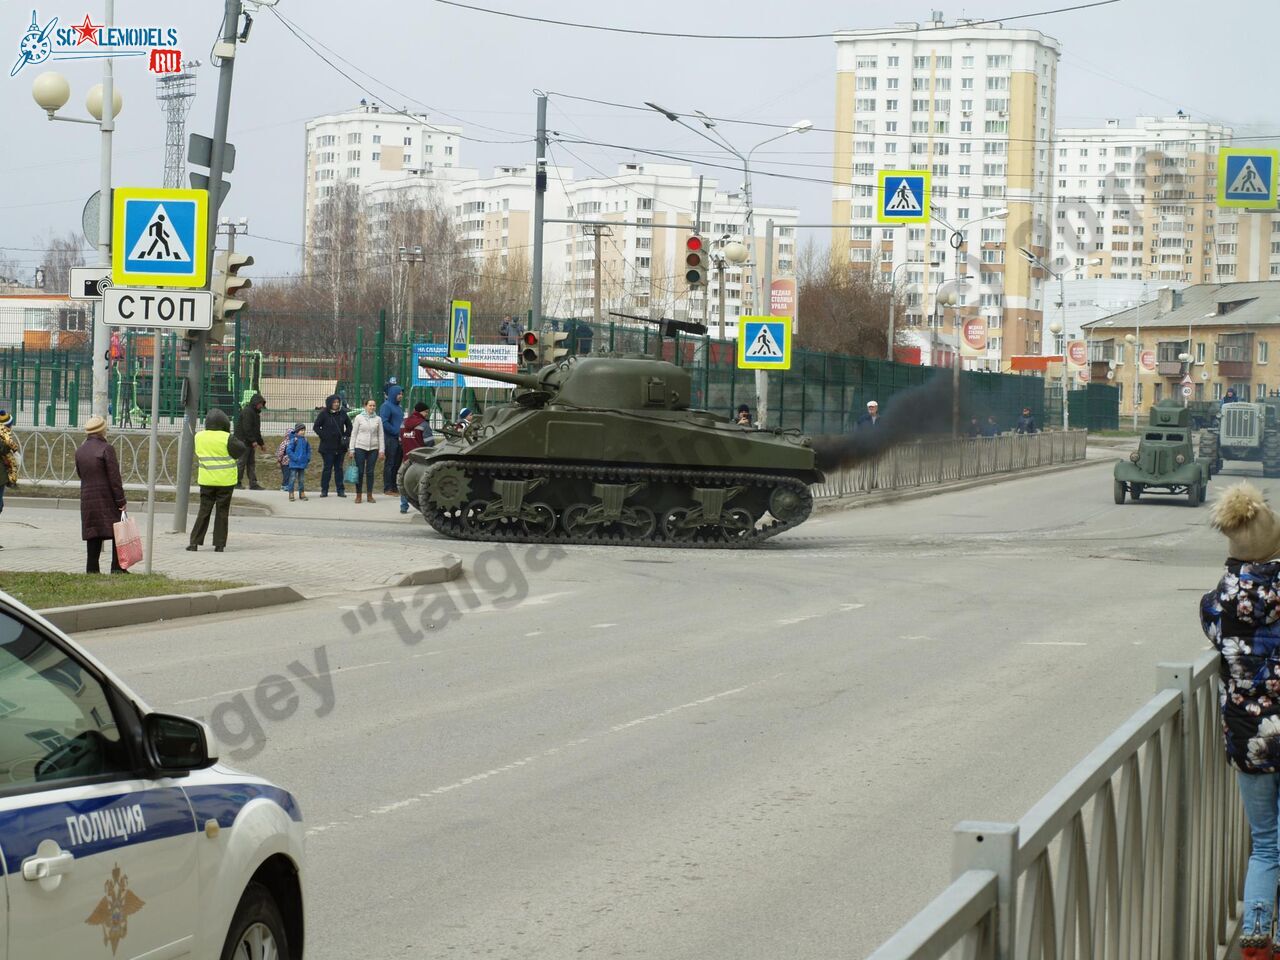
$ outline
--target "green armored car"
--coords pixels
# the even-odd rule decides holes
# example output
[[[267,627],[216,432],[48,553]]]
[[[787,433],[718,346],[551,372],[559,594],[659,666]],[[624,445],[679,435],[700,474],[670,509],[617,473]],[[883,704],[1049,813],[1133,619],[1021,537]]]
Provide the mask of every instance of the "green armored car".
[[[1114,499],[1116,504],[1124,504],[1126,492],[1136,502],[1147,492],[1186,496],[1186,502],[1193,507],[1205,501],[1210,477],[1209,463],[1196,460],[1192,445],[1189,409],[1179,406],[1157,404],[1151,410],[1149,424],[1141,436],[1138,450],[1130,454],[1128,460],[1117,463],[1114,470]]]

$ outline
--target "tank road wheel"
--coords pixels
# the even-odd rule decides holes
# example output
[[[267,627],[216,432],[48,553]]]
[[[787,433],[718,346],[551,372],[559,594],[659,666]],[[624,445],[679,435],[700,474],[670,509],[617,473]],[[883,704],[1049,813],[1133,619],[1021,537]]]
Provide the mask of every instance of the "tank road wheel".
[[[1130,498],[1135,502],[1139,501],[1141,497],[1145,487],[1142,483],[1132,482],[1128,484],[1128,490]]]
[[[548,504],[541,502],[532,502],[524,505],[521,511],[520,525],[526,534],[535,537],[542,537],[550,534],[554,531],[556,524],[556,515],[554,509]]]
[[[624,511],[620,524],[628,530],[628,539],[646,541],[652,539],[657,529],[657,519],[653,511],[643,506],[630,507],[630,514]]]
[[[475,500],[467,505],[465,511],[460,511],[459,519],[463,520],[466,524],[476,530],[491,531],[498,522],[498,517],[489,517],[482,520],[489,506],[487,502],[482,500]]]
[[[1193,507],[1197,506],[1202,502],[1201,491],[1201,485],[1198,481],[1187,486],[1187,504]]]
[[[1217,433],[1206,430],[1201,432],[1199,448],[1199,459],[1208,461],[1211,475],[1221,471],[1222,461],[1219,455],[1219,437]]]
[[[1113,484],[1114,502],[1119,505],[1125,503],[1126,482],[1116,479]]]
[[[688,508],[675,508],[665,512],[661,522],[662,531],[666,539],[673,542],[683,542],[691,540],[696,533],[698,528],[696,524],[690,523],[689,518],[692,511]]]
[[[562,514],[561,523],[566,534],[572,538],[584,540],[594,537],[597,532],[597,526],[587,521],[586,517],[591,509],[589,505],[582,503],[575,503],[565,509]]]
[[[799,516],[807,516],[812,506],[811,498],[806,491],[802,492],[788,487],[777,487],[770,493],[768,506],[769,512],[774,518],[784,523],[792,520]]]
[[[755,521],[747,510],[740,508],[735,508],[726,511],[722,514],[720,524],[720,532],[725,540],[736,540],[749,536],[755,527]]]

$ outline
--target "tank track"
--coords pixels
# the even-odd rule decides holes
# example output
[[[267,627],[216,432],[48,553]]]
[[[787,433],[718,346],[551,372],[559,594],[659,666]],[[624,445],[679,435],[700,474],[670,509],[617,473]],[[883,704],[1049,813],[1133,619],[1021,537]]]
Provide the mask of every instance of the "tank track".
[[[434,530],[452,539],[510,542],[730,549],[751,547],[798,525],[809,517],[813,502],[807,483],[786,475],[646,467],[611,467],[585,464],[545,463],[532,464],[518,461],[483,461],[449,458],[432,463],[421,475],[416,506]],[[427,493],[434,472],[461,467],[471,479],[486,476],[496,480],[566,480],[613,484],[685,484],[689,491],[688,506],[693,506],[692,491],[701,484],[711,488],[744,487],[769,496],[779,488],[794,494],[796,505],[789,520],[772,517],[766,524],[753,523],[751,529],[726,533],[714,526],[699,527],[686,537],[668,538],[660,518],[646,538],[615,531],[596,535],[571,535],[564,529],[563,514],[572,506],[555,513],[554,525],[546,532],[531,530],[518,523],[503,524],[501,529],[486,529],[470,521],[466,511],[448,511],[432,505]],[[536,489],[527,497],[531,501],[542,501]],[[732,497],[725,505],[726,512],[735,506]]]

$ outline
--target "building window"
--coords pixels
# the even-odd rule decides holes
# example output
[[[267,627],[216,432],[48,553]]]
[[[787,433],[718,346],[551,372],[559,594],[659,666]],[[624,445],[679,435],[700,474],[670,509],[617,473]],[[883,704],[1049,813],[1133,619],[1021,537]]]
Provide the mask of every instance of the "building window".
[[[996,69],[1003,68],[1009,68],[1011,65],[1011,55],[989,55],[987,58],[987,67]]]
[[[360,144],[362,141],[362,134],[357,132],[358,133],[349,133],[347,136],[347,145],[353,145]]]
[[[872,112],[876,111],[876,102],[875,98],[857,98],[855,101],[855,111]]]
[[[886,63],[887,67],[899,67],[899,56],[888,56],[886,59]]]
[[[1259,341],[1258,346],[1258,358],[1257,362],[1260,364],[1265,364],[1268,362],[1269,348],[1268,342],[1264,341]]]

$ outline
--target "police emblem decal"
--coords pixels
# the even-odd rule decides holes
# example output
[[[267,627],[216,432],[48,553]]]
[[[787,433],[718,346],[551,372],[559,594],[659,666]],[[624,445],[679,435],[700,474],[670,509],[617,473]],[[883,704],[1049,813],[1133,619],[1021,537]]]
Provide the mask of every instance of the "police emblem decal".
[[[113,868],[111,878],[104,883],[105,894],[84,923],[102,928],[104,946],[110,944],[112,955],[116,954],[119,942],[128,936],[128,917],[140,910],[146,904],[129,887],[129,879],[116,864]]]

